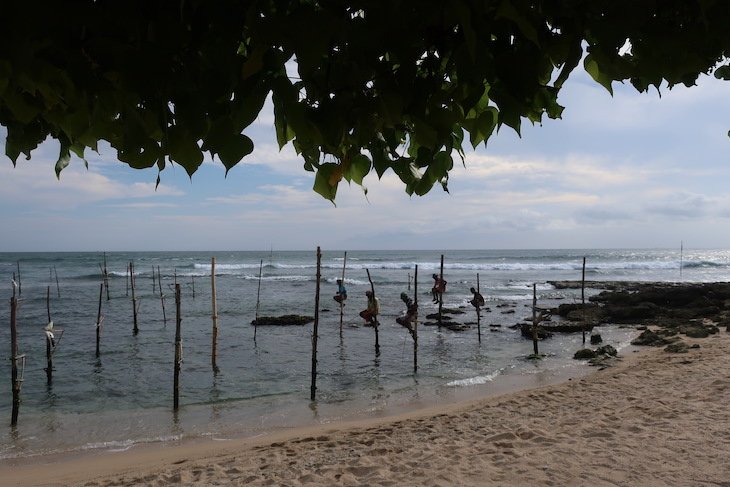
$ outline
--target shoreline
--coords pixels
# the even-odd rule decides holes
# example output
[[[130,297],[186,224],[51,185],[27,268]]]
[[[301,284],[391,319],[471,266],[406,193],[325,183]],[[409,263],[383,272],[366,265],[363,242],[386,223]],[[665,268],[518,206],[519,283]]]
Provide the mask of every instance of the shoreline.
[[[146,445],[119,453],[97,453],[28,464],[0,465],[0,478],[12,485],[122,485],[149,484],[344,485],[524,485],[528,482],[539,485],[695,485],[703,483],[722,485],[730,476],[726,460],[728,444],[726,407],[730,394],[725,371],[730,367],[730,334],[723,332],[708,338],[689,341],[701,346],[685,354],[670,354],[658,348],[628,354],[618,365],[561,383],[389,416],[299,428],[256,437],[224,441],[208,441],[169,446]]]
[[[577,360],[560,368],[536,368],[534,372],[502,373],[484,382],[457,386],[444,385],[440,391],[430,389],[427,394],[408,399],[402,397],[380,407],[359,409],[338,409],[331,404],[302,400],[309,413],[304,413],[300,402],[298,411],[290,411],[297,419],[286,425],[270,425],[262,429],[252,427],[224,433],[218,432],[208,432],[200,434],[180,434],[180,438],[169,438],[129,440],[114,440],[103,446],[82,445],[76,448],[53,451],[30,452],[24,455],[9,456],[0,458],[0,474],[3,467],[14,466],[55,464],[90,457],[109,455],[122,455],[139,450],[151,450],[183,447],[187,445],[216,444],[265,438],[295,435],[300,431],[344,425],[386,421],[390,419],[439,411],[525,390],[531,390],[558,384],[595,373],[598,368],[590,365],[584,360]],[[185,406],[177,413],[165,410],[156,413],[166,420],[191,422],[192,418],[200,416],[200,411],[189,410],[190,406]],[[629,344],[625,350],[641,350]]]

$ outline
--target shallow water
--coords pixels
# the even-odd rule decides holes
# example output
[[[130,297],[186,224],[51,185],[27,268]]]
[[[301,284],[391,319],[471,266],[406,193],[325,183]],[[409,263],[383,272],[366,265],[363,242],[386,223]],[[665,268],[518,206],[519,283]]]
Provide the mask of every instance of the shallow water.
[[[0,282],[8,283],[20,262],[22,292],[18,320],[20,353],[26,354],[19,426],[0,433],[0,458],[99,448],[124,449],[137,443],[196,437],[224,438],[366,415],[379,415],[487,393],[500,383],[526,377],[538,384],[576,365],[571,355],[582,346],[580,335],[559,335],[539,345],[548,358],[537,363],[525,360],[533,345],[508,327],[531,315],[532,282],[537,282],[539,307],[579,300],[579,290],[555,290],[546,280],[579,279],[584,254],[588,260],[588,280],[679,280],[679,253],[674,251],[588,251],[450,251],[445,255],[444,274],[448,283],[444,306],[463,310],[453,320],[474,323],[477,316],[468,301],[477,274],[490,311],[483,314],[481,345],[475,328],[456,333],[433,326],[419,326],[419,372],[412,373],[412,339],[394,320],[405,309],[398,295],[408,290],[417,263],[419,267],[418,297],[421,317],[438,309],[430,300],[431,274],[439,268],[439,252],[399,251],[348,252],[346,278],[349,295],[345,308],[343,334],[339,333],[339,306],[332,299],[343,264],[343,252],[323,252],[318,355],[317,402],[309,402],[312,325],[293,327],[259,327],[254,333],[259,267],[263,261],[259,315],[314,314],[315,252],[228,252],[108,253],[111,300],[102,299],[104,317],[99,360],[94,356],[95,324],[99,293],[101,253],[0,254]],[[727,280],[728,251],[685,252],[681,279],[703,281]],[[181,312],[184,358],[181,374],[181,409],[172,414],[172,385],[175,329],[173,283],[182,284]],[[365,307],[364,291],[369,288],[366,268],[370,271],[382,307],[379,358],[374,353],[374,329],[363,327],[357,312]],[[46,385],[45,358],[46,293],[50,285],[50,309],[58,337],[64,331],[55,353],[53,384]],[[212,372],[210,257],[215,254],[219,321],[218,374]],[[132,334],[132,303],[125,272],[126,263],[134,260],[139,311],[139,335]],[[0,416],[10,419],[10,361],[2,360],[0,372]],[[616,327],[600,328],[604,341],[622,349],[629,343],[633,331]],[[163,318],[158,287],[153,288],[152,270],[161,267],[167,322]],[[2,325],[0,331],[4,357],[9,355],[9,326]],[[0,306],[0,323],[9,323],[9,306]],[[0,293],[7,304],[12,291],[9,284]],[[59,298],[54,275],[59,274]]]

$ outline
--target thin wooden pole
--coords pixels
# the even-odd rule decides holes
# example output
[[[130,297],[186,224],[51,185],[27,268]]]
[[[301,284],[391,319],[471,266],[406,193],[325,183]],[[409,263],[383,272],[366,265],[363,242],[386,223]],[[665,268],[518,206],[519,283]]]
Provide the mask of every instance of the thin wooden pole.
[[[47,308],[47,322],[50,323],[51,321],[50,302],[50,286],[47,286],[46,306]]]
[[[314,402],[316,395],[317,361],[318,330],[319,318],[320,289],[321,271],[321,251],[318,245],[316,256],[317,260],[316,273],[315,304],[315,310],[312,340],[312,364],[311,375],[310,400]]]
[[[96,324],[96,357],[99,358],[100,356],[100,337],[102,317],[101,312],[102,314],[102,301],[104,286],[103,281],[100,285],[100,291],[98,305],[98,310]]]
[[[59,298],[61,297],[60,288],[57,270],[55,265],[54,264],[53,268],[55,276],[55,279],[57,291],[57,297]]]
[[[258,280],[257,297],[255,314],[254,327],[254,341],[256,341],[257,331],[257,326],[259,317],[260,303],[260,292],[261,288],[262,272],[263,261],[261,258],[260,262],[260,266]]]
[[[108,274],[107,261],[105,251],[103,254],[103,280],[106,290],[106,296],[108,302],[110,300],[109,283]]]
[[[581,290],[582,316],[583,320],[582,327],[582,341],[584,345],[586,341],[586,331],[585,308],[585,279],[586,261],[586,257],[583,257],[582,271]]]
[[[19,259],[16,263],[17,267],[17,276],[18,292],[18,296],[22,295],[22,288],[21,277],[20,266],[20,262]]]
[[[340,307],[340,327],[339,329],[340,333],[340,337],[342,337],[343,333],[344,306],[344,300],[341,295],[339,303]],[[342,284],[344,287],[347,258],[347,253],[345,250],[343,260],[342,277],[341,275]]]
[[[481,337],[480,316],[480,304],[481,304],[478,300],[476,306],[477,318],[478,338],[478,342],[481,343]],[[480,290],[480,282],[479,273],[477,273],[477,291],[478,295],[481,295]]]
[[[216,363],[217,355],[217,347],[218,325],[217,303],[216,298],[215,268],[215,257],[211,257],[211,278],[212,300],[212,353],[211,357],[212,361],[212,367],[214,371],[219,370]]]
[[[442,323],[442,315],[443,297],[443,293],[439,290],[439,296],[438,319],[438,326],[440,330]],[[445,255],[441,254],[440,263],[440,279],[441,283],[443,283],[443,274],[444,260],[444,256]],[[441,284],[439,289],[442,289],[444,285]]]
[[[176,267],[174,267],[174,281],[174,285],[177,285],[177,280]]]
[[[411,275],[412,274],[408,273],[408,291],[412,290],[411,289]]]
[[[532,334],[534,353],[536,355],[538,354],[537,333],[537,318],[536,301],[537,303],[536,296],[536,285],[537,284],[533,283],[533,290],[532,313]]]
[[[16,426],[18,418],[20,401],[20,387],[21,383],[18,377],[18,354],[17,331],[16,321],[17,309],[17,301],[15,295],[15,289],[13,289],[13,295],[10,301],[11,312],[10,315],[11,341],[11,360],[12,364],[11,369],[12,401],[12,405],[11,426]]]
[[[47,383],[48,385],[52,384],[53,364],[52,353],[53,345],[51,337],[49,333],[52,328],[47,328],[46,339],[46,348],[47,368],[46,366]],[[47,286],[47,294],[46,298],[47,312],[47,326],[51,326],[50,299],[50,286]]]
[[[125,296],[128,296],[129,294],[130,275],[131,263],[129,263],[126,270],[125,275],[126,285]]]
[[[175,348],[174,357],[174,387],[173,409],[177,411],[179,404],[179,380],[182,358],[181,326],[181,300],[180,285],[176,283],[175,288],[176,320]]]
[[[418,265],[415,266],[413,285],[414,295],[414,304],[416,308],[416,312],[414,317],[413,326],[413,336],[414,344],[413,353],[414,375],[418,370],[418,336],[417,332],[418,318],[418,298],[417,285],[418,269]]]
[[[164,297],[162,286],[162,281],[160,267],[158,264],[157,270],[158,276],[157,281],[159,288],[159,294],[161,302],[162,309],[163,315],[163,320],[165,327],[166,325],[166,313]]]
[[[375,311],[374,322],[373,326],[375,333],[375,354],[377,358],[380,354],[379,335],[379,324],[378,319],[376,293],[375,295],[374,285],[369,272],[369,269],[366,269],[367,274],[369,282],[370,283],[373,302],[375,303]]]
[[[195,276],[193,275],[191,275],[192,292],[192,296],[194,300],[196,295],[195,290]]]
[[[134,320],[133,331],[134,335],[137,335],[139,330],[138,327],[137,302],[136,298],[135,289],[134,267],[133,262],[130,262],[129,267],[130,280],[132,296],[133,312],[133,322]]]

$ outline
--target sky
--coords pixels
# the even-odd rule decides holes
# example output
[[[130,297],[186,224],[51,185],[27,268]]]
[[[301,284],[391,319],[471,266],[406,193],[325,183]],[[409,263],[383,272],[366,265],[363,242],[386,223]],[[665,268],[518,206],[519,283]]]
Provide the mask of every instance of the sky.
[[[227,174],[220,162],[206,161],[191,179],[181,167],[167,167],[161,174],[161,183],[155,192],[156,169],[135,170],[115,160],[115,152],[107,146],[87,155],[89,170],[75,157],[57,181],[53,167],[58,154],[58,142],[47,140],[26,160],[21,156],[15,169],[4,153],[5,129],[0,126],[0,251],[295,250],[321,248],[330,250],[417,249],[679,248],[730,248],[730,84],[705,75],[691,90],[683,87],[640,94],[629,85],[615,84],[613,97],[578,67],[563,88],[558,101],[565,107],[562,120],[544,120],[541,126],[524,121],[521,138],[506,126],[475,151],[468,145],[465,167],[457,162],[450,175],[449,194],[436,187],[424,197],[406,195],[402,182],[390,171],[379,180],[374,172],[365,178],[366,196],[360,186],[340,183],[335,205],[313,192],[314,174],[306,172],[291,146],[278,150],[273,127],[273,116],[269,102],[255,123],[244,132],[253,139],[257,149]]]

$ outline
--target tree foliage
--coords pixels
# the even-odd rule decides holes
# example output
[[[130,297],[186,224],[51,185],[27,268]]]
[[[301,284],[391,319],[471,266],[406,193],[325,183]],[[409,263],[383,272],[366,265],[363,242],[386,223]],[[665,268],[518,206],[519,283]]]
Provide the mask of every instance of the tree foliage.
[[[425,195],[437,182],[446,189],[454,153],[463,156],[464,137],[475,148],[505,124],[519,133],[523,119],[538,124],[544,117],[559,118],[563,109],[556,97],[569,74],[581,63],[594,80],[611,92],[614,81],[628,81],[639,91],[680,84],[692,87],[701,73],[730,80],[730,3],[726,0],[409,0],[372,1],[300,0],[123,0],[6,0],[0,18],[0,123],[7,128],[6,154],[14,163],[21,154],[27,157],[48,135],[61,143],[56,173],[68,165],[72,153],[83,159],[86,149],[96,150],[99,140],[109,141],[119,160],[134,168],[164,167],[174,161],[192,176],[208,151],[229,170],[254,150],[253,141],[243,132],[256,119],[268,95],[272,96],[278,145],[293,144],[307,171],[316,171],[314,190],[333,201],[340,181],[360,183],[373,170],[381,177],[389,168],[399,176],[409,194]],[[297,72],[287,75],[287,65]]]

